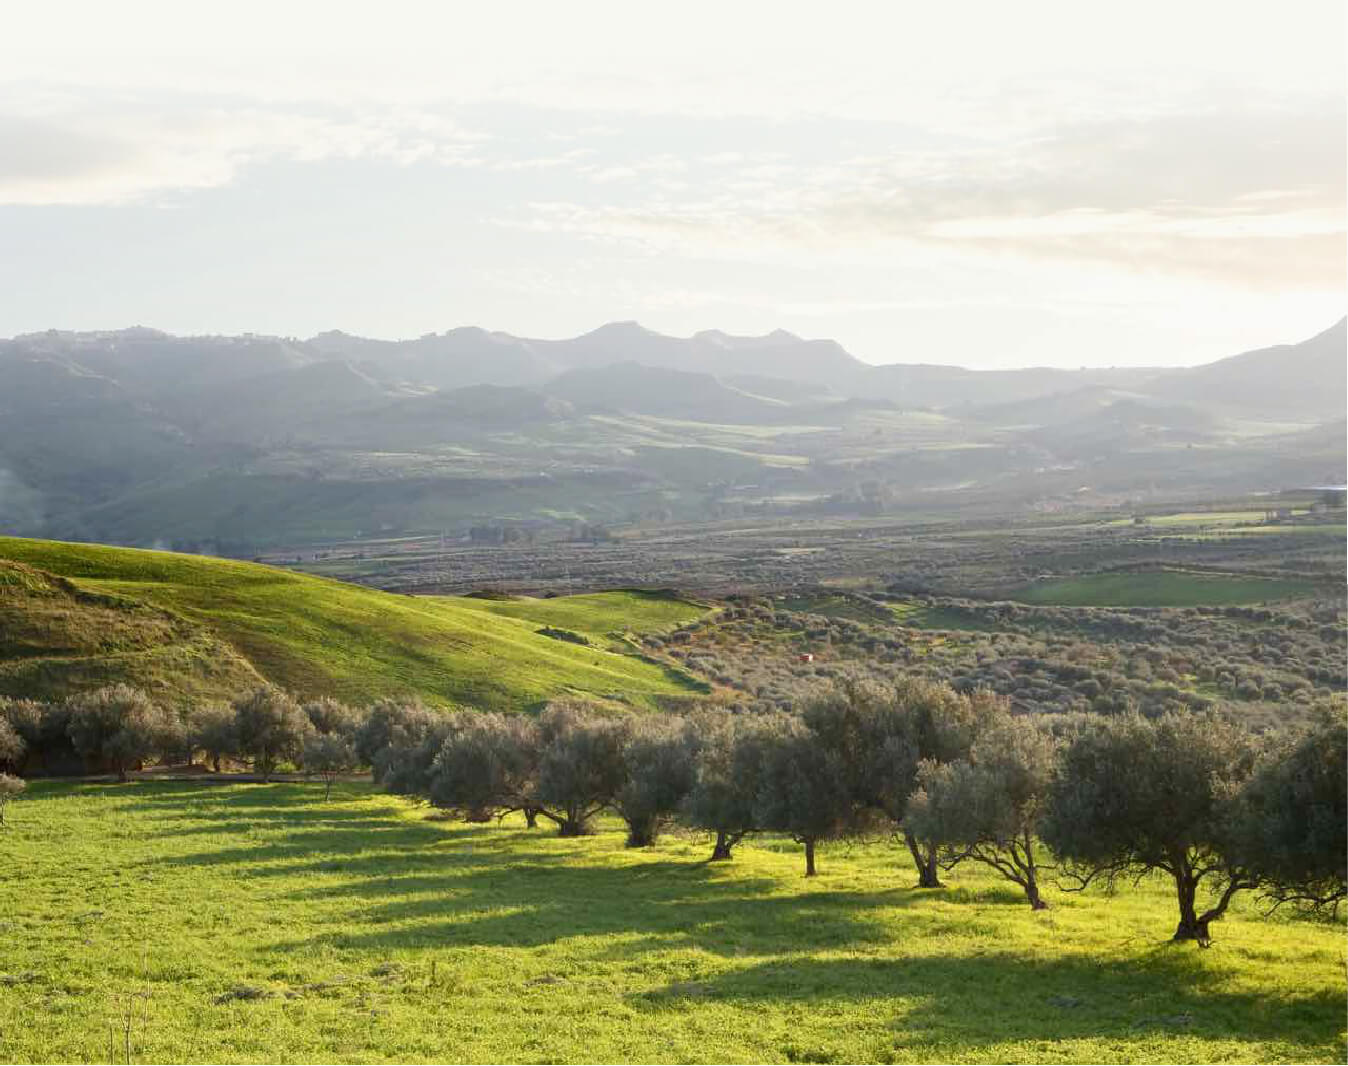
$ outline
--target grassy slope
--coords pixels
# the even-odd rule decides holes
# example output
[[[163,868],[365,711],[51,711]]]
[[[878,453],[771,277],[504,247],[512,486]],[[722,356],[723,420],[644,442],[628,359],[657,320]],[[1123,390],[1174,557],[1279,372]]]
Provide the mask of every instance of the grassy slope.
[[[617,630],[656,630],[676,627],[703,613],[696,606],[674,596],[637,590],[618,591],[549,598],[513,597],[506,599],[481,599],[470,597],[445,597],[446,601],[499,616],[526,620],[538,624],[571,630],[593,638],[600,638]]]
[[[1037,582],[1008,594],[1007,598],[1034,604],[1066,606],[1178,606],[1255,604],[1309,595],[1316,589],[1312,583],[1303,581],[1169,571],[1097,574]]]
[[[400,800],[341,783],[325,805],[321,785],[211,786],[190,783],[105,786],[35,783],[0,837],[0,921],[6,944],[0,995],[0,1061],[108,1061],[110,1027],[120,1035],[127,993],[145,992],[133,1033],[132,1061],[289,1061],[1092,1062],[1343,1061],[1344,944],[1342,927],[1260,916],[1247,899],[1220,925],[1213,949],[1167,945],[1174,904],[1159,880],[1108,896],[1051,894],[1052,910],[1036,915],[1005,885],[972,865],[955,870],[945,891],[918,892],[900,848],[883,844],[822,850],[818,879],[804,880],[799,848],[781,840],[744,845],[732,864],[707,866],[705,842],[671,837],[652,851],[627,851],[614,825],[592,839],[564,840],[509,822],[499,828],[435,822]],[[266,998],[219,1000],[242,985]]]
[[[603,695],[621,693],[640,703],[657,694],[690,691],[690,681],[632,657],[555,641],[534,632],[545,620],[503,617],[489,609],[492,601],[400,596],[249,563],[167,553],[0,537],[0,556],[72,579],[78,591],[129,600],[128,611],[166,610],[179,626],[233,648],[264,677],[304,694],[330,694],[358,702],[393,694],[416,693],[432,701],[516,709],[567,691]],[[695,618],[704,608],[678,601],[649,599],[621,593],[590,598],[585,610],[597,620],[611,607],[605,628],[662,628],[673,618]],[[161,679],[172,692],[185,694],[183,680],[167,667]],[[87,629],[101,624],[91,617],[82,618]]]

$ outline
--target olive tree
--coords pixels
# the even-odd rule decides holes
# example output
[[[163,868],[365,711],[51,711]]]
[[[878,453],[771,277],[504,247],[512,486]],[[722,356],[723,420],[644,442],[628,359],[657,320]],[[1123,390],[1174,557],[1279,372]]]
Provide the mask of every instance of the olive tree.
[[[4,773],[0,773],[0,826],[5,825],[5,810],[7,803],[25,789],[26,783],[19,777]]]
[[[305,737],[313,732],[313,727],[296,700],[281,689],[269,685],[260,687],[233,703],[240,753],[252,759],[254,768],[267,782],[281,760],[301,761]]]
[[[816,875],[815,852],[818,842],[844,837],[854,829],[857,811],[848,784],[846,767],[838,755],[823,748],[805,724],[797,719],[787,719],[765,739],[759,786],[755,807],[755,822],[763,829],[787,834],[805,849],[805,877]]]
[[[8,717],[0,715],[0,766],[6,766],[10,768],[17,768],[22,760],[26,747],[25,741],[9,721]]]
[[[127,781],[127,771],[165,748],[178,726],[175,716],[153,703],[143,691],[123,683],[71,697],[67,702],[67,731],[76,753],[88,763],[111,767],[121,781]]]
[[[25,767],[38,760],[49,770],[54,766],[70,760],[74,752],[68,729],[70,714],[66,703],[46,704],[32,700],[0,698],[0,718],[6,721],[23,743],[22,759]]]
[[[677,812],[693,785],[696,748],[696,740],[685,719],[671,715],[641,717],[628,723],[623,731],[621,753],[623,781],[613,795],[612,806],[628,826],[627,847],[646,847],[654,844],[664,823]]]
[[[375,781],[383,785],[392,749],[398,749],[405,752],[421,743],[434,727],[438,715],[415,701],[382,700],[371,706],[354,734],[355,749],[360,764],[372,766]]]
[[[902,679],[888,685],[853,683],[838,685],[813,700],[804,710],[804,719],[823,749],[831,753],[856,808],[879,813],[900,830],[919,875],[918,887],[940,887],[940,842],[924,837],[904,825],[909,800],[918,787],[918,770],[924,763],[940,765],[966,758],[977,736],[1010,714],[1005,700],[983,690],[963,695],[946,684],[917,679]]]
[[[333,780],[338,774],[350,772],[356,768],[356,756],[353,743],[348,737],[335,733],[312,732],[303,737],[302,756],[303,766],[306,774],[319,774],[324,778],[325,786],[324,801],[329,800]]]
[[[1265,754],[1239,793],[1227,843],[1232,858],[1262,882],[1263,892],[1276,905],[1289,902],[1312,909],[1335,910],[1348,895],[1348,847],[1348,722],[1342,709],[1323,708],[1310,728],[1282,739]]]
[[[446,742],[472,716],[462,713],[434,712],[418,706],[406,708],[407,714],[399,720],[391,741],[375,754],[372,768],[375,780],[391,792],[411,796],[426,796],[429,792],[436,758]]]
[[[210,703],[197,706],[190,712],[187,722],[188,741],[193,750],[203,752],[215,773],[221,773],[223,759],[239,755],[239,739],[235,712],[230,705]]]
[[[1251,771],[1256,751],[1250,736],[1216,715],[1191,713],[1147,719],[1135,714],[1099,720],[1084,729],[1065,747],[1041,827],[1041,836],[1081,888],[1096,878],[1160,871],[1174,880],[1179,920],[1172,939],[1210,944],[1210,924],[1223,916],[1237,891],[1258,886],[1257,876],[1232,862],[1223,850],[1238,793]],[[1211,886],[1215,894],[1205,909],[1199,910],[1200,890]]]
[[[303,703],[302,709],[316,731],[325,735],[334,734],[353,739],[362,722],[361,714],[353,708],[334,699],[325,697]]]
[[[1022,889],[1033,910],[1047,909],[1039,888],[1039,866],[1035,855],[1036,837],[1056,768],[1057,746],[1052,734],[1031,718],[1009,718],[984,733],[974,743],[968,759],[947,763],[923,762],[918,771],[918,790],[910,799],[903,827],[916,838],[939,842],[943,866],[966,858],[990,866]]]
[[[539,762],[536,795],[540,814],[557,824],[561,836],[587,835],[593,816],[610,804],[624,783],[623,744],[626,727],[622,720],[603,715],[595,708],[579,701],[565,701],[550,704],[539,717]]]
[[[504,814],[517,810],[524,811],[529,828],[536,827],[537,809],[536,795],[539,757],[539,730],[534,719],[523,716],[492,713],[463,714],[456,727],[449,730],[434,759],[428,780],[429,798],[434,805],[459,812],[469,821],[485,821],[495,813]]]
[[[739,715],[715,714],[698,721],[699,745],[691,788],[683,806],[683,815],[691,826],[716,834],[710,861],[727,861],[732,858],[733,850],[743,838],[758,828],[755,816],[766,738],[780,729],[784,715]]]

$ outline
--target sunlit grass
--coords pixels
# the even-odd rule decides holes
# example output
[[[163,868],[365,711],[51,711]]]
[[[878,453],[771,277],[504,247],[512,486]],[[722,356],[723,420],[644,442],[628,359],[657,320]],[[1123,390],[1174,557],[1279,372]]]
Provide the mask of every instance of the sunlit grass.
[[[303,694],[330,695],[357,703],[413,693],[431,701],[518,711],[565,692],[601,696],[619,693],[641,705],[658,695],[699,691],[706,687],[673,670],[603,647],[582,647],[538,634],[544,614],[573,611],[601,632],[695,617],[704,609],[681,601],[623,593],[595,595],[571,609],[558,600],[530,609],[526,600],[520,619],[490,602],[463,598],[409,597],[245,562],[179,554],[47,541],[0,538],[0,555],[73,579],[80,587],[163,608],[202,627],[243,655],[264,678]],[[173,690],[174,677],[150,678]]]
[[[131,1032],[134,1061],[797,1061],[1073,1061],[1078,1062],[1343,1061],[1343,927],[1260,915],[1248,899],[1220,926],[1212,949],[1165,943],[1175,918],[1165,884],[1150,881],[1114,896],[1050,893],[1053,910],[1035,914],[1008,887],[974,866],[957,868],[941,892],[915,891],[912,870],[893,843],[829,847],[820,854],[821,877],[805,880],[799,848],[778,839],[742,846],[732,864],[707,865],[707,842],[679,835],[646,852],[626,850],[614,824],[592,838],[566,841],[514,822],[480,827],[426,819],[427,810],[359,786],[339,784],[326,804],[320,786],[90,785],[34,783],[0,832],[0,926],[5,934],[0,995],[0,1061],[120,1060],[128,995],[144,994]]]

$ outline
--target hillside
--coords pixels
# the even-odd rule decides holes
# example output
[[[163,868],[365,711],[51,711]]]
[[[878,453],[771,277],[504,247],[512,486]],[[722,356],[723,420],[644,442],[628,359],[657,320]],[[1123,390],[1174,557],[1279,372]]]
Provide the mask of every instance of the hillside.
[[[1267,416],[1276,415],[1304,420],[1342,417],[1348,381],[1348,358],[1344,352],[1348,339],[1348,319],[1341,319],[1336,325],[1302,342],[1255,350],[1166,376],[1156,383],[1155,392],[1172,400],[1216,405]]]
[[[699,616],[706,608],[664,595],[618,592],[561,600],[486,600],[396,595],[255,564],[171,553],[0,537],[0,695],[53,695],[124,679],[154,690],[163,698],[220,698],[265,679],[307,696],[330,695],[357,703],[395,695],[417,695],[428,702],[507,710],[527,709],[555,695],[571,692],[647,705],[657,696],[700,691],[700,683],[623,652],[626,645],[603,636],[614,630],[659,630]],[[591,647],[541,636],[540,627],[570,621],[593,638]]]

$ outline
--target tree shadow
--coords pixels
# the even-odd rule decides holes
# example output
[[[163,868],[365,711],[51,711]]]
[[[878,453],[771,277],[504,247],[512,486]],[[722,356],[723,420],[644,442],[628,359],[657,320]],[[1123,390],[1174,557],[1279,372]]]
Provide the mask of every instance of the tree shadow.
[[[343,921],[351,930],[337,929],[312,938],[277,945],[283,951],[320,944],[336,948],[386,951],[426,943],[463,947],[538,947],[571,937],[618,937],[604,952],[609,957],[638,955],[652,943],[693,947],[719,954],[738,953],[750,944],[756,954],[853,947],[886,942],[892,934],[870,911],[907,903],[903,890],[880,892],[826,891],[774,896],[781,883],[769,877],[739,877],[704,863],[653,861],[627,866],[577,866],[576,859],[549,853],[550,862],[538,863],[511,850],[509,862],[495,862],[447,878],[403,878],[381,885],[357,883],[336,891],[371,901],[350,911]],[[307,889],[294,895],[302,899],[331,894],[331,890]]]
[[[936,1044],[944,1061],[962,1061],[962,1050],[974,1057],[989,1044],[1100,1039],[1143,1043],[1161,1034],[1186,1034],[1199,1039],[1282,1042],[1343,1048],[1343,995],[1331,989],[1293,997],[1272,997],[1260,991],[1231,991],[1221,985],[1224,975],[1201,964],[1194,945],[1164,945],[1143,956],[1109,960],[1096,956],[1031,958],[1018,954],[890,959],[800,957],[769,960],[706,979],[672,983],[654,992],[627,997],[635,1007],[682,1009],[718,1004],[814,1007],[839,1000],[873,1003],[875,1011],[893,1011],[886,1028],[893,1033],[890,1052]],[[795,1049],[787,1055],[799,1061],[830,1061],[827,1049]]]

